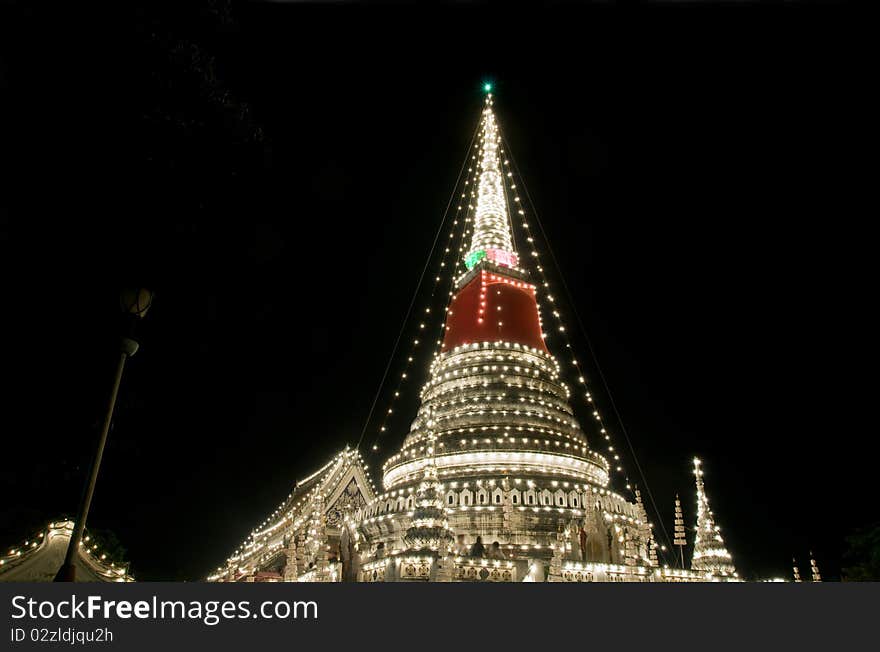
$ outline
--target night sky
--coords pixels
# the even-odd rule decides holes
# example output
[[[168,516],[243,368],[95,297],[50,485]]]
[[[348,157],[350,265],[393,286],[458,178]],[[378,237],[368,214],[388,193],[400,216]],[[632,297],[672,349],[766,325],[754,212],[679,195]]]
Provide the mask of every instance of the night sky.
[[[427,10],[201,2],[193,8],[93,11],[15,6],[1,27],[6,173],[0,236],[4,321],[0,357],[3,370],[0,545],[16,543],[51,518],[74,513],[112,378],[119,328],[117,292],[125,284],[154,287],[156,302],[138,331],[141,348],[128,367],[88,525],[117,534],[139,579],[199,580],[216,567],[301,479],[347,444],[356,444],[480,113],[483,81],[494,81],[499,119],[543,224],[669,533],[674,495],[681,492],[688,523],[696,517],[691,457],[703,458],[709,499],[742,576],[789,575],[793,553],[805,569],[812,548],[826,577],[837,577],[846,534],[879,518],[875,495],[876,426],[864,427],[874,397],[866,336],[877,287],[868,287],[872,241],[864,224],[872,214],[857,197],[868,175],[860,160],[868,150],[866,61],[843,10],[655,7],[640,13],[548,5],[542,10],[458,6]],[[399,446],[414,414],[426,359],[422,357],[399,405],[374,469]],[[617,447],[626,448],[567,301],[564,311]],[[376,411],[384,412],[392,387],[387,386]]]

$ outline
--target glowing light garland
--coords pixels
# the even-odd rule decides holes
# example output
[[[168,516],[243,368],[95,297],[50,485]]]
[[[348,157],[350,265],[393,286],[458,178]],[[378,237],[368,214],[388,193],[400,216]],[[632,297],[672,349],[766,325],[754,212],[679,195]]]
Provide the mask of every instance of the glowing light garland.
[[[469,194],[466,190],[460,193],[456,207],[456,211],[448,237],[449,240],[454,240],[457,226],[461,225],[457,251],[460,253],[464,251],[464,240],[468,234],[467,225],[471,220],[467,215],[468,210],[472,209],[474,205],[467,201],[468,195],[472,200],[476,196],[472,189]],[[407,379],[407,374],[405,370],[400,376],[386,408],[376,434],[369,449],[374,452],[379,450],[379,441],[387,431],[390,418],[394,412],[393,406],[400,397],[403,384]],[[443,278],[442,273],[445,269],[448,256],[451,251],[451,246],[444,246],[427,303],[421,314],[431,314],[431,303]],[[426,320],[419,323],[417,336],[411,341],[411,346],[406,361],[407,368],[413,361],[416,348],[421,344],[424,337],[423,332],[427,326]],[[463,187],[472,186],[477,174],[476,167],[473,163],[467,168],[467,172]],[[439,320],[439,336],[433,348],[435,358],[439,351],[445,326],[445,317]],[[475,133],[465,165],[476,158],[476,154],[469,154],[477,138]],[[453,294],[451,289],[455,274],[451,271],[449,275],[448,292],[449,297]],[[449,245],[455,246],[451,241]]]
[[[540,254],[535,247],[534,240],[531,234],[525,211],[522,207],[519,196],[515,194],[515,199],[518,204],[517,213],[521,221],[521,226],[525,233],[525,240],[532,248],[530,253],[535,262],[534,266],[541,278],[540,286],[544,289],[544,293],[536,293],[539,310],[546,308],[543,304],[544,299],[551,304],[550,311],[557,324],[557,332],[561,333],[565,347],[571,357],[570,362],[579,374],[576,380],[584,392],[583,397],[591,411],[591,415],[597,423],[599,432],[606,443],[608,454],[615,462],[615,470],[624,477],[626,488],[632,491],[632,485],[628,476],[623,467],[620,456],[615,450],[603,418],[595,403],[584,376],[580,370],[579,362],[574,355],[568,332],[560,312],[555,306],[556,300],[550,289],[550,284],[543,267],[540,263]],[[509,167],[510,163],[505,159],[502,164]],[[512,172],[508,172],[508,176],[512,176]],[[517,187],[512,183],[512,188]]]
[[[8,553],[4,555],[0,554],[0,578],[4,572],[10,572],[48,548],[53,540],[60,538],[69,541],[75,523],[69,519],[50,523],[33,537],[24,541],[23,545],[11,548]],[[128,571],[129,567],[127,563],[118,565],[114,562],[107,562],[107,553],[100,552],[98,544],[93,542],[91,535],[86,534],[80,542],[79,559],[101,580],[111,582],[131,582],[136,581]]]
[[[601,413],[596,405],[591,391],[580,367],[578,359],[574,356],[573,349],[563,317],[556,305],[556,300],[550,289],[550,284],[540,260],[540,254],[535,246],[533,238],[519,194],[514,194],[514,201],[517,205],[516,211],[527,243],[532,247],[530,254],[535,262],[534,267],[541,277],[540,287],[545,290],[550,311],[556,322],[557,330],[562,336],[568,354],[572,355],[570,362],[578,373],[577,382],[581,387],[585,401],[591,411],[591,415],[597,423],[599,431],[606,443],[608,455],[615,461],[615,469],[624,479],[626,488],[632,492],[632,484],[619,454],[615,449],[608,429]],[[505,158],[502,162],[505,167],[507,179],[513,177],[513,173],[510,169],[510,161]],[[544,296],[538,293],[537,297],[540,317],[541,310],[545,307],[543,303]],[[669,539],[661,520],[661,527],[668,542]],[[657,507],[648,488],[648,493],[657,512]],[[510,188],[515,191],[517,186],[511,182]],[[537,215],[532,205],[532,209],[537,221]],[[538,221],[542,234],[544,229]],[[643,477],[646,487],[648,481]],[[526,197],[531,201],[526,190]],[[666,550],[663,545],[660,550]],[[546,243],[546,234],[543,235]]]

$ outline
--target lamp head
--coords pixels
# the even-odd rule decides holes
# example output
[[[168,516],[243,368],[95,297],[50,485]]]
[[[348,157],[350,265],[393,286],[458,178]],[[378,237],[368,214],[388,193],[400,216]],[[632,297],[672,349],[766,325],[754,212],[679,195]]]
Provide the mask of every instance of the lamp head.
[[[122,311],[139,319],[144,317],[152,304],[153,294],[150,290],[143,288],[130,288],[122,291],[120,298],[120,307]]]

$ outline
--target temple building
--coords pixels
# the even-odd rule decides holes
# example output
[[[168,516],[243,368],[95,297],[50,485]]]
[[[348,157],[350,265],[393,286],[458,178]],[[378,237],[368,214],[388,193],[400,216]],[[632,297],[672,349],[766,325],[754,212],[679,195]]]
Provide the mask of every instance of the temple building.
[[[73,530],[74,522],[69,519],[50,523],[19,545],[9,548],[0,555],[0,582],[51,582],[61,568]],[[97,543],[87,534],[81,543],[75,561],[77,582],[134,582],[127,564],[117,564],[107,560],[107,554],[102,551]]]
[[[738,579],[707,502],[700,464],[696,470],[698,512],[694,553],[689,568],[673,568],[658,562],[658,545],[638,487],[617,479],[622,465],[566,340],[550,351],[544,315],[559,316],[526,222],[490,94],[486,98],[458,206],[459,244],[450,287],[441,333],[420,396],[420,404],[401,447],[381,468],[382,490],[374,488],[367,465],[357,450],[346,448],[315,473],[297,483],[292,493],[207,580],[214,581],[298,581],[579,582],[732,581]],[[593,418],[586,430],[574,414],[573,400],[584,401]],[[524,230],[515,238],[514,219]],[[453,230],[447,250],[455,249]]]

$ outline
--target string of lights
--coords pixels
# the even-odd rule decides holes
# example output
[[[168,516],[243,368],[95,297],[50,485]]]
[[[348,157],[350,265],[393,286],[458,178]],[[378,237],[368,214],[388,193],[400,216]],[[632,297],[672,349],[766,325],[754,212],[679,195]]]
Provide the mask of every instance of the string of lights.
[[[546,274],[540,260],[540,254],[535,246],[524,208],[521,205],[518,194],[513,196],[518,205],[516,211],[521,221],[520,225],[524,232],[524,238],[531,248],[530,254],[534,260],[534,268],[540,276],[540,286],[544,288],[544,293],[536,293],[540,309],[549,311],[553,316],[564,343],[564,348],[569,352],[571,365],[580,371],[579,362],[574,355],[570,339],[561,313],[555,304],[556,300]],[[619,453],[615,450],[609,433],[601,413],[595,405],[592,394],[589,389],[585,376],[581,373],[577,379],[584,392],[583,396],[606,444],[607,451],[615,462],[615,469],[624,479],[627,490],[632,491],[632,484],[622,464]],[[504,159],[504,165],[510,168],[510,160],[509,149],[505,146],[508,158]],[[508,179],[513,176],[513,172],[507,172]],[[515,190],[517,184],[511,184],[510,189]],[[543,299],[553,305],[544,305]],[[545,341],[547,336],[545,331]]]
[[[473,204],[473,183],[476,173],[476,166],[472,163],[465,171],[467,164],[475,158],[473,154],[480,128],[478,124],[473,133],[466,156],[463,162],[433,246],[427,258],[422,276],[416,288],[409,310],[401,328],[400,335],[390,358],[357,446],[359,448],[371,421],[377,399],[381,394],[387,379],[387,374],[394,361],[400,339],[410,319],[412,308],[419,294],[424,276],[436,249],[436,244],[448,219],[449,210],[454,199],[458,198],[455,215],[448,233],[448,241],[442,250],[436,274],[434,276],[431,289],[421,314],[416,333],[412,340],[403,365],[404,369],[398,377],[392,394],[383,413],[381,421],[369,449],[371,453],[379,450],[379,442],[388,430],[390,419],[394,413],[395,402],[400,398],[404,384],[409,378],[408,368],[416,361],[416,349],[422,344],[429,324],[432,310],[440,311],[432,305],[437,294],[437,290],[446,272],[450,291],[455,275],[455,265],[447,272],[447,260],[455,245],[454,241],[457,230],[459,234],[459,244],[458,251],[461,253]],[[433,356],[438,354],[441,343],[445,319],[442,315],[438,320],[440,335],[432,348]],[[464,186],[460,185],[464,176]],[[441,301],[446,302],[446,294]]]
[[[51,522],[43,529],[27,539],[20,545],[11,547],[6,554],[0,554],[0,573],[11,571],[15,567],[48,546],[52,540],[61,537],[66,541],[70,538],[74,525],[73,521],[64,519],[57,521]],[[108,559],[109,553],[101,551],[99,544],[90,533],[86,530],[82,539],[79,543],[81,554],[94,572],[110,581],[126,582],[133,581],[128,563],[119,564]]]
[[[474,221],[474,217],[476,194],[474,190],[474,183],[478,174],[477,164],[472,163],[468,170],[470,175],[465,184],[470,186],[470,191],[461,195],[462,203],[458,208],[464,211],[462,227],[460,231],[456,249],[459,255],[454,258],[455,262],[446,279],[445,292],[442,296],[445,304],[443,317],[439,321],[439,329],[438,338],[435,342],[432,354],[432,361],[437,359],[441,350],[449,312],[449,299],[454,296],[454,290],[459,268],[464,265],[464,253],[468,239],[472,232],[471,226]],[[476,159],[476,154],[472,154],[472,160]]]
[[[529,254],[533,260],[534,269],[538,272],[543,293],[535,293],[540,311],[548,310],[554,318],[557,332],[561,334],[566,352],[571,355],[570,363],[578,372],[577,381],[583,393],[583,398],[595,421],[606,446],[607,453],[615,461],[614,468],[624,480],[626,488],[635,496],[633,484],[626,470],[619,453],[615,448],[608,428],[600,410],[596,404],[585,375],[575,354],[564,319],[557,303],[547,275],[541,261],[541,255],[537,248],[518,190],[518,185],[523,186],[523,191],[548,251],[554,263],[572,310],[577,315],[572,298],[565,283],[563,276],[533,202],[523,181],[521,174],[504,136],[499,136],[503,145],[505,176],[508,181],[507,187],[512,191],[516,214],[520,218],[519,225],[523,232],[523,238],[530,248]],[[663,523],[661,515],[625,430],[621,430],[628,445],[667,542],[671,545],[671,540]],[[587,338],[588,348],[598,369],[598,365],[592,346]],[[606,392],[610,396],[607,385],[599,372]],[[578,316],[582,334],[586,337],[586,332]],[[619,414],[614,407],[618,420],[623,425]],[[666,552],[666,547],[661,545],[661,551]],[[543,304],[544,298],[551,306]]]
[[[618,424],[621,433],[630,451],[632,458],[655,512],[667,543],[672,543],[665,526],[663,518],[646,477],[643,471],[623,420],[621,416],[597,357],[590,337],[577,309],[572,295],[566,283],[559,264],[547,237],[543,226],[534,208],[534,204],[525,186],[524,188],[527,199],[535,215],[536,220],[556,269],[562,286],[568,299],[569,305],[577,323],[601,382]],[[665,547],[661,548],[665,551]]]

